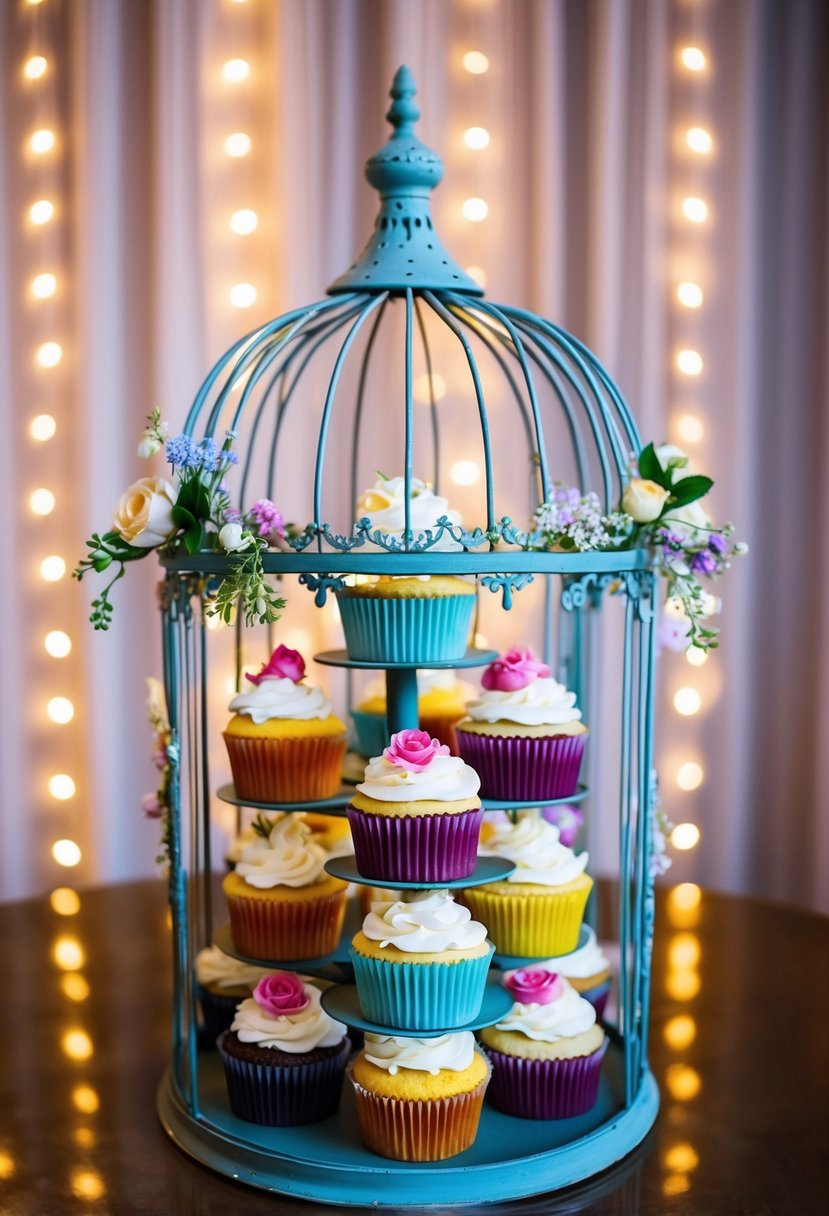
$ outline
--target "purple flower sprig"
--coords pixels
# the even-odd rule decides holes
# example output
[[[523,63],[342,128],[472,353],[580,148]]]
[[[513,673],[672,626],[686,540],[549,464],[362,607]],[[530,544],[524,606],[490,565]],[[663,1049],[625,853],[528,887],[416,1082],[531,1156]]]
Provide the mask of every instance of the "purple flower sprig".
[[[747,545],[731,541],[733,525],[727,524],[721,529],[699,526],[678,528],[664,525],[655,528],[653,541],[661,568],[668,584],[668,598],[680,602],[683,612],[682,622],[686,645],[705,650],[716,648],[718,630],[704,623],[710,615],[707,605],[708,598],[699,579],[717,579],[731,567],[732,558],[747,553]]]
[[[281,538],[285,537],[285,521],[284,516],[270,499],[259,499],[248,511],[246,521],[248,525],[260,538],[267,539],[273,537]]]

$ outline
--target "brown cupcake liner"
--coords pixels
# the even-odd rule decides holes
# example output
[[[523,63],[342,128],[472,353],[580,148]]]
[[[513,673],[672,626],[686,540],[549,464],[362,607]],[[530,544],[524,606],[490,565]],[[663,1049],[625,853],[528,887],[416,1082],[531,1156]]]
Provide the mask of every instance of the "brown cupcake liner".
[[[255,802],[291,803],[321,800],[335,796],[341,788],[343,762],[346,751],[346,736],[342,735],[290,738],[252,738],[234,735],[224,732],[237,797]]]
[[[241,896],[227,896],[234,947],[241,955],[266,962],[293,961],[318,958],[333,952],[339,943],[345,911],[346,893],[344,889],[333,894],[299,901],[275,899],[247,899]]]
[[[500,954],[529,958],[540,957],[548,958],[571,952],[578,946],[579,931],[592,883],[578,889],[533,895],[501,894],[485,887],[471,888],[458,892],[456,898],[470,909],[475,919],[480,920],[487,926],[488,934]]]
[[[354,1088],[358,1120],[362,1137],[368,1148],[379,1155],[397,1160],[412,1162],[438,1161],[457,1155],[472,1146],[477,1133],[484,1096],[489,1080],[489,1075],[473,1090],[451,1097],[422,1100],[403,1100],[377,1095],[366,1090],[355,1081],[350,1069],[347,1074]]]

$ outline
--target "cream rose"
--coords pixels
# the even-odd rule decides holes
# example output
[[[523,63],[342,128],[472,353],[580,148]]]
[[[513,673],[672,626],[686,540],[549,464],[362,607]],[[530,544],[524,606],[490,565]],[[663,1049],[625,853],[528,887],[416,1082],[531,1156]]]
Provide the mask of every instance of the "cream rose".
[[[254,537],[243,529],[243,525],[233,522],[224,525],[219,533],[219,540],[226,552],[242,552],[251,546],[254,542]]]
[[[622,510],[630,516],[636,523],[643,524],[652,522],[658,518],[669,495],[668,491],[653,481],[639,478],[633,478],[626,487],[622,499]]]
[[[161,477],[141,478],[128,488],[120,499],[113,521],[113,528],[131,545],[141,548],[153,548],[165,542],[177,529],[172,517],[172,511],[176,498],[176,491],[170,483]]]

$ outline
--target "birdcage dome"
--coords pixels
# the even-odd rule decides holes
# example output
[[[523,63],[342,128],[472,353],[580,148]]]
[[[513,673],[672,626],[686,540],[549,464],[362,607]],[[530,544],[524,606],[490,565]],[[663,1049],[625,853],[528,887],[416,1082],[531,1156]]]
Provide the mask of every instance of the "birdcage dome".
[[[446,252],[433,226],[429,196],[444,174],[442,162],[416,135],[415,83],[408,67],[395,73],[387,118],[394,130],[384,147],[367,161],[364,173],[381,198],[373,234],[355,261],[329,288],[327,298],[286,313],[239,339],[216,363],[202,385],[186,419],[185,433],[200,438],[233,433],[240,460],[233,496],[241,504],[266,496],[294,525],[283,551],[269,554],[264,563],[271,572],[320,571],[320,555],[328,572],[382,572],[393,555],[396,572],[427,573],[440,569],[452,548],[452,569],[472,573],[555,571],[635,567],[649,560],[643,550],[602,554],[539,552],[533,541],[534,515],[560,482],[595,491],[604,511],[611,511],[620,498],[632,454],[640,445],[635,423],[617,386],[588,347],[563,329],[523,308],[490,302],[482,289]],[[481,471],[474,515],[445,513],[423,525],[412,512],[412,492],[421,478],[440,496],[445,476],[442,459],[448,429]],[[397,531],[378,530],[359,508],[361,489],[373,482],[379,469],[401,477],[401,519]],[[167,565],[221,572],[227,559],[214,553],[168,558]],[[491,419],[495,408],[510,443],[494,443]]]

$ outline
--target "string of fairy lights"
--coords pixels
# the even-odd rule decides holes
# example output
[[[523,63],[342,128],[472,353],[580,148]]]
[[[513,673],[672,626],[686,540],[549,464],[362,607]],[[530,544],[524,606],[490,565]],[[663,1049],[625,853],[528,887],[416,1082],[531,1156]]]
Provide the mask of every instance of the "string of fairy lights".
[[[690,10],[693,27],[687,39],[681,39],[674,52],[674,67],[685,113],[691,115],[680,124],[673,141],[674,164],[680,189],[674,201],[676,249],[672,264],[675,275],[672,292],[676,308],[676,332],[680,335],[673,361],[676,406],[671,419],[671,429],[679,445],[691,454],[692,463],[697,464],[707,430],[699,411],[698,388],[706,366],[700,339],[708,285],[707,246],[712,210],[707,196],[708,168],[715,150],[715,139],[709,125],[704,125],[708,83],[712,69],[710,54],[699,29],[704,6],[696,5]],[[671,697],[674,711],[686,720],[704,712],[706,701],[700,680],[687,673],[680,677]],[[671,772],[676,789],[690,795],[702,787],[706,775],[699,756],[686,755],[674,761]],[[670,839],[674,848],[684,852],[698,846],[701,829],[687,817],[673,828]],[[712,661],[712,652],[690,646],[684,653],[685,662],[695,670]],[[716,609],[716,600],[709,596],[711,611]]]

